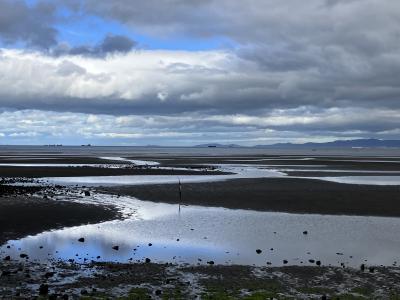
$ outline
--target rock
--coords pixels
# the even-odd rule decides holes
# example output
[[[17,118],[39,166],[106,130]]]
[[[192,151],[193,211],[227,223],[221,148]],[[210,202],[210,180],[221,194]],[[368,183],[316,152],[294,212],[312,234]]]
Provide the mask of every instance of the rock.
[[[21,253],[20,256],[20,258],[29,258],[27,254]]]
[[[374,273],[375,269],[374,267],[369,267],[369,271],[370,273]]]
[[[80,293],[82,295],[87,295],[88,293],[88,291],[84,289],[82,289]]]
[[[82,243],[86,240],[82,237],[77,240],[80,242]]]
[[[39,295],[48,295],[49,289],[49,288],[47,284],[41,284],[39,288]]]
[[[89,191],[84,191],[84,195],[86,196],[90,196],[91,195]]]
[[[113,246],[112,249],[118,251],[119,250],[119,246]]]
[[[262,252],[262,250],[261,249],[257,249],[256,252],[257,254],[261,254]]]
[[[145,261],[146,263],[150,263],[152,261],[148,258],[146,258]]]
[[[363,264],[361,264],[360,269],[362,271],[366,270],[365,269],[365,265]]]
[[[321,298],[321,300],[327,300],[327,296],[325,295],[324,294]]]
[[[316,261],[316,265],[319,266],[321,265],[321,261],[317,260],[319,261]]]
[[[208,261],[207,264],[212,265],[214,265],[214,261],[210,260],[212,261]]]
[[[10,261],[11,259],[11,257],[9,256],[7,256],[3,259],[6,261]]]
[[[156,290],[155,293],[157,296],[161,295],[162,293],[162,291],[160,290]]]
[[[53,277],[55,274],[55,272],[47,272],[47,274],[46,272],[44,276],[47,278]]]
[[[289,262],[287,260],[283,260],[283,264],[287,264]]]
[[[3,272],[2,270],[1,277],[6,276],[10,276],[11,274],[11,272],[7,270],[4,270]]]
[[[308,233],[308,231],[303,231],[303,235],[307,235]]]
[[[149,243],[148,246],[152,246],[152,243]]]

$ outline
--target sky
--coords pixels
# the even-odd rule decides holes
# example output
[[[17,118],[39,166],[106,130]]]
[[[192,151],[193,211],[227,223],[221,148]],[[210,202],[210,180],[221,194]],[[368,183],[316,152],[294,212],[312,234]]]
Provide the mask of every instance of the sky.
[[[394,0],[165,0],[0,0],[0,144],[33,144],[154,145],[187,146],[205,143],[239,144],[246,146],[284,142],[301,143],[363,138],[400,139],[400,1]]]

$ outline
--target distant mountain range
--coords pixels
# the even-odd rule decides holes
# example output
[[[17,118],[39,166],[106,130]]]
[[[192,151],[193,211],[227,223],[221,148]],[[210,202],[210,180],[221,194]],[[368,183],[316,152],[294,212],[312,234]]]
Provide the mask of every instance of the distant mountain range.
[[[400,140],[391,140],[369,139],[355,139],[353,140],[339,140],[330,142],[320,143],[312,143],[312,142],[300,144],[290,143],[278,143],[270,145],[257,145],[250,148],[281,149],[302,149],[325,148],[400,148]],[[194,147],[224,148],[233,148],[244,147],[239,145],[233,144],[229,144],[227,145],[215,143],[206,144],[197,145]]]

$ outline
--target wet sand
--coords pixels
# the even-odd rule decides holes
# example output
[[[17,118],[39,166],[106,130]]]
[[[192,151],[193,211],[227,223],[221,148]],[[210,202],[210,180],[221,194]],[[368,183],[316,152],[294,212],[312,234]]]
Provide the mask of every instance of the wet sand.
[[[237,179],[228,181],[204,183],[187,183],[182,186],[182,199],[181,204],[199,205],[240,209],[250,209],[262,211],[273,211],[297,213],[336,214],[382,216],[400,216],[400,186],[378,186],[343,184],[328,182],[320,180],[284,178],[268,178],[266,179]],[[157,202],[180,203],[177,185],[164,184],[164,185],[130,186],[118,186],[101,188],[101,192],[133,196],[137,198]]]
[[[4,186],[0,185],[0,245],[11,239],[15,239],[49,230],[92,223],[97,223],[103,221],[116,219],[120,218],[120,214],[115,208],[104,206],[99,206],[63,201],[57,201],[47,198],[47,190],[39,187],[18,187]]]
[[[30,178],[53,177],[65,177],[88,176],[108,176],[131,175],[211,175],[222,175],[227,173],[215,171],[211,172],[207,171],[191,170],[173,170],[159,169],[155,168],[151,169],[144,167],[121,168],[77,167],[24,167],[4,166],[0,166],[1,177],[21,177]]]

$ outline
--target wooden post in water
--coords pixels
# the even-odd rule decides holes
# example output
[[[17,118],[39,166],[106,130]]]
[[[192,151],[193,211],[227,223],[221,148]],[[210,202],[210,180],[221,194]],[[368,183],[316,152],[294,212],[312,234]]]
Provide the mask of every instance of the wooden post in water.
[[[182,194],[181,182],[179,178],[179,213],[181,210]]]

